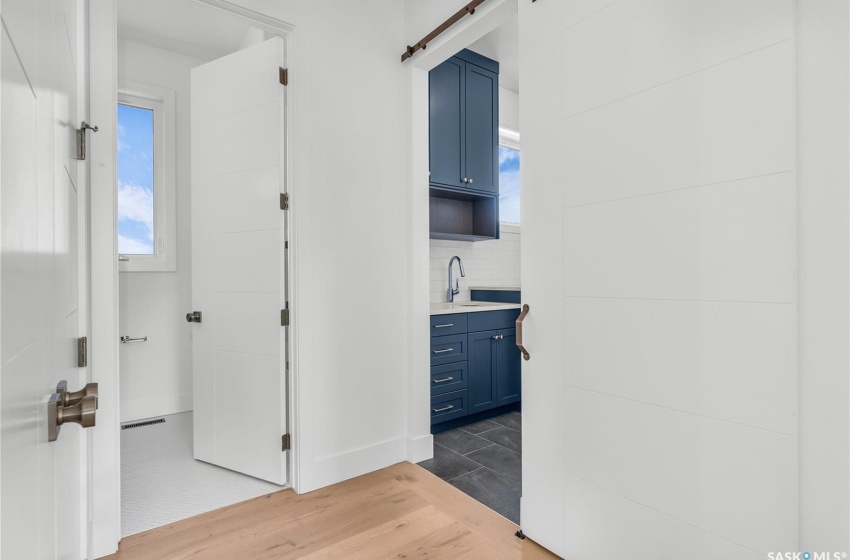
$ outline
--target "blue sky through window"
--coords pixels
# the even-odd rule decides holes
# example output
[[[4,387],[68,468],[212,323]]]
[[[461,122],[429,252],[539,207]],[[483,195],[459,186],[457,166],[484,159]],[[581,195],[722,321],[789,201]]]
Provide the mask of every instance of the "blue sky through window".
[[[137,255],[154,255],[154,114],[152,110],[119,103],[117,111],[118,135],[117,177],[118,193],[118,249],[120,254]]]
[[[518,224],[520,223],[520,151],[499,145],[499,165],[500,221]]]

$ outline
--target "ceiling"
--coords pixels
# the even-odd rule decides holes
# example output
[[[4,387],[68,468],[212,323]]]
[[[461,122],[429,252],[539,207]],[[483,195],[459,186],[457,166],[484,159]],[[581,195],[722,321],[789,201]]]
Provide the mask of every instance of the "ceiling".
[[[500,86],[519,94],[518,32],[518,17],[515,16],[503,25],[497,28],[468,47],[472,51],[498,61],[500,65],[500,73],[499,78]]]
[[[118,34],[120,38],[139,42],[187,55],[204,60],[212,60],[237,51],[250,28],[247,23],[226,15],[213,8],[190,4],[179,0],[118,0]]]

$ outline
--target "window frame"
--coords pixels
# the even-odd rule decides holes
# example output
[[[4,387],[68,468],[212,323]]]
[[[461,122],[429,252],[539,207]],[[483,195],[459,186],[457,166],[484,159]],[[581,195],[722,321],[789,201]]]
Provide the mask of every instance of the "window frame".
[[[119,272],[176,272],[176,212],[175,171],[176,153],[175,92],[170,89],[134,81],[119,79],[117,93],[116,112],[119,104],[151,110],[153,114],[153,195],[154,199],[153,234],[154,253],[150,255],[119,254]],[[116,224],[118,224],[117,208],[118,177],[116,171]],[[116,227],[116,247],[120,230]]]
[[[503,146],[518,151],[521,155],[520,140],[520,133],[508,128],[500,126],[499,129],[499,146]],[[522,223],[509,222],[503,221],[500,218],[500,229],[501,231],[518,233]],[[522,185],[520,183],[520,193],[522,189]]]

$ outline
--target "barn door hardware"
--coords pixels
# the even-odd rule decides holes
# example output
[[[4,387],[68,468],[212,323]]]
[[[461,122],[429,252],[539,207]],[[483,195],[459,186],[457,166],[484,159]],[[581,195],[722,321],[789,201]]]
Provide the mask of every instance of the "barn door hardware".
[[[77,130],[77,160],[86,160],[86,154],[87,150],[86,145],[86,130],[92,130],[92,132],[98,132],[99,128],[98,126],[92,126],[83,120],[81,123],[81,128]]]

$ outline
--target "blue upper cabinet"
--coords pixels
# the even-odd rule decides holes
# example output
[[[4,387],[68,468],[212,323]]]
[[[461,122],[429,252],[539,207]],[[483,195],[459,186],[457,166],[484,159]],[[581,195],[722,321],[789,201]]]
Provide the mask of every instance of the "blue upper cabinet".
[[[429,143],[430,159],[430,182],[450,187],[463,188],[464,164],[465,102],[464,104],[465,62],[457,58],[451,58],[431,71],[429,77],[430,133]]]
[[[466,185],[468,189],[498,194],[499,190],[498,175],[498,75],[472,64],[466,64],[466,85],[465,168]]]
[[[497,195],[499,191],[498,178],[498,63],[471,51],[464,50],[431,71],[429,80],[430,102],[430,181],[432,185]]]

